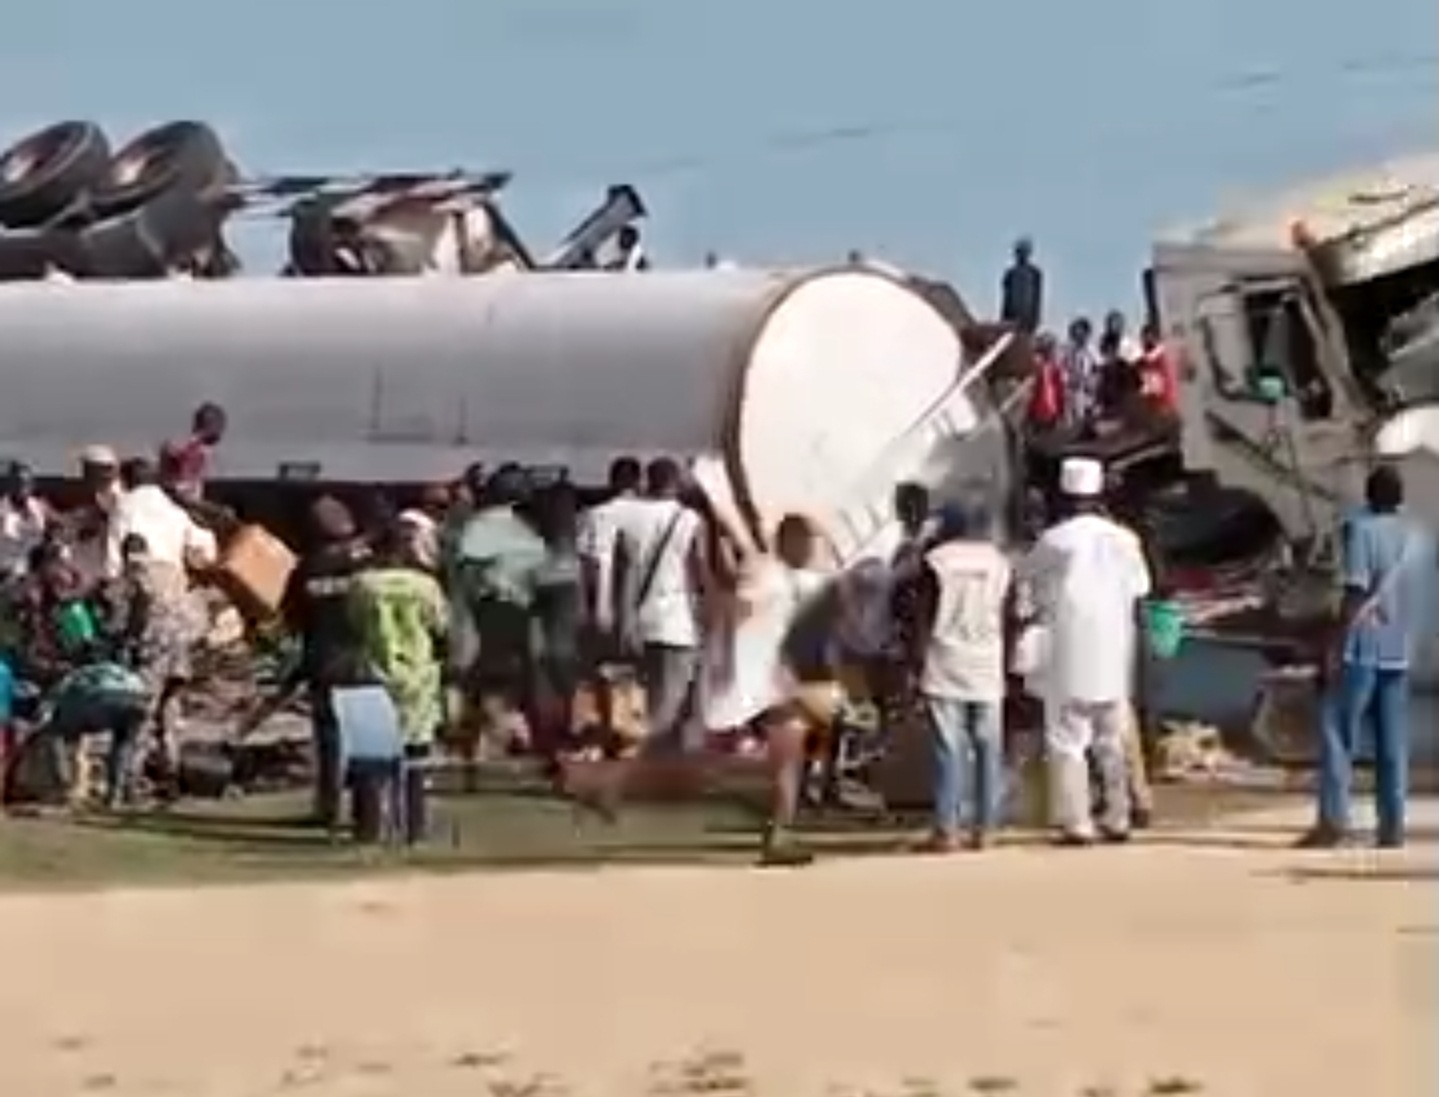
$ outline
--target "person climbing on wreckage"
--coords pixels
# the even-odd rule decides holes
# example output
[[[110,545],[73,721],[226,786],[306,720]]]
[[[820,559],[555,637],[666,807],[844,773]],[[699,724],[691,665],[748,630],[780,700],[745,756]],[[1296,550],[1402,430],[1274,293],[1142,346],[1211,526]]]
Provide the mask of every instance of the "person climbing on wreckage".
[[[704,725],[716,732],[754,731],[765,743],[771,782],[770,814],[762,835],[761,863],[768,865],[804,865],[813,855],[796,840],[794,830],[807,756],[816,738],[830,733],[842,694],[831,666],[828,623],[813,612],[828,577],[816,568],[818,541],[816,526],[803,516],[790,514],[777,525],[772,553],[753,552],[740,557],[734,576],[717,576],[708,630]],[[701,754],[643,753],[610,763],[591,763],[600,776],[587,780],[582,766],[569,769],[565,789],[582,805],[613,821],[626,794],[644,789],[702,791],[710,779],[711,763]]]

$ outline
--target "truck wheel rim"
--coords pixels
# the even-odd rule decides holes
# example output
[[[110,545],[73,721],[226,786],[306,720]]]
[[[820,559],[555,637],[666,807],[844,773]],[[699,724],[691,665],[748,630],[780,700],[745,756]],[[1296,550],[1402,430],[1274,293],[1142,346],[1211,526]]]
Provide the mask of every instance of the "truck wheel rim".
[[[23,148],[6,155],[0,162],[0,180],[12,184],[18,182],[32,173],[39,159],[31,149]]]

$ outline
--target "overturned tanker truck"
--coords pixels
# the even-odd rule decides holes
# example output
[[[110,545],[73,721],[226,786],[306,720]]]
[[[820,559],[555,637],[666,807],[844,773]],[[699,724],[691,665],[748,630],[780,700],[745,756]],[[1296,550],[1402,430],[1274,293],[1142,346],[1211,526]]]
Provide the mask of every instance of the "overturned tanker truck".
[[[149,454],[202,400],[217,400],[230,413],[230,433],[217,456],[217,479],[303,493],[322,483],[412,485],[450,478],[472,461],[561,467],[578,483],[598,483],[615,455],[667,453],[692,458],[711,497],[759,540],[788,509],[806,510],[822,522],[844,558],[865,550],[886,525],[889,494],[897,479],[918,478],[941,486],[959,476],[1007,492],[1009,442],[982,379],[1004,342],[968,363],[955,328],[907,283],[873,270],[653,272],[639,277],[590,273],[534,273],[468,278],[260,279],[0,285],[0,368],[7,382],[0,410],[0,453],[28,459],[46,477],[73,472],[76,448],[101,439],[123,452]]]
[[[379,484],[397,493],[454,476],[468,464],[510,461],[561,472],[580,485],[601,483],[609,460],[625,452],[691,458],[701,484],[741,535],[760,541],[787,510],[804,510],[822,522],[842,559],[867,550],[887,528],[891,487],[905,478],[1010,496],[1011,439],[986,382],[1011,342],[1002,332],[966,340],[964,306],[929,283],[883,269],[657,271],[630,277],[595,272],[597,255],[646,211],[632,187],[618,186],[547,255],[534,256],[497,208],[506,173],[243,179],[203,123],[177,121],[142,135],[111,156],[102,132],[91,123],[61,123],[24,139],[0,160],[0,359],[7,391],[0,413],[0,456],[26,459],[47,479],[73,474],[77,448],[102,441],[127,454],[149,454],[203,401],[219,402],[231,421],[213,473],[217,495],[289,511],[318,489]],[[290,220],[289,277],[242,277],[221,232],[229,216],[260,211]]]

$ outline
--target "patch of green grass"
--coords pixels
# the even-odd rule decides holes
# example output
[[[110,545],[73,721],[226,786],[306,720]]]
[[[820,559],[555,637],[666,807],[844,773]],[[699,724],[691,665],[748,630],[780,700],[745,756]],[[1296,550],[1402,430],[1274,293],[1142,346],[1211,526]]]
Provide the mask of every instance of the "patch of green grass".
[[[112,886],[247,882],[266,879],[339,877],[374,872],[495,870],[546,867],[597,867],[609,864],[711,863],[744,865],[756,859],[761,814],[752,797],[713,796],[681,803],[629,805],[616,825],[608,825],[535,786],[436,797],[431,841],[414,850],[360,847],[303,823],[307,795],[291,793],[182,804],[171,811],[113,815],[0,819],[0,891]],[[811,816],[804,827],[807,839],[821,855],[877,854],[900,851],[927,822],[922,812],[882,817],[850,814]],[[1275,802],[1274,795],[1165,787],[1161,789],[1158,816],[1165,825],[1206,824],[1237,810]]]
[[[439,871],[706,860],[743,860],[754,853],[758,824],[751,812],[735,805],[706,801],[690,805],[634,806],[613,826],[576,814],[570,805],[557,799],[512,792],[437,799],[431,841],[413,850],[357,846],[304,822],[305,795],[288,794],[188,804],[163,812],[72,817],[13,817],[0,823],[0,890],[143,884],[236,882],[270,878],[323,877],[382,871]]]

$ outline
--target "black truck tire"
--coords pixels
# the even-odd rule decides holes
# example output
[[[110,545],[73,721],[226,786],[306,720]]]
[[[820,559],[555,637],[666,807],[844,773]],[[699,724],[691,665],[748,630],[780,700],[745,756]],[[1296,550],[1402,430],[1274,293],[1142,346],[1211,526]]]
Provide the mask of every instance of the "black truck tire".
[[[84,256],[82,272],[85,277],[105,279],[141,279],[162,277],[187,264],[198,252],[223,246],[220,237],[220,210],[197,190],[179,184],[134,209],[102,218],[80,231],[80,243]]]
[[[110,163],[109,143],[103,131],[95,123],[83,121],[64,121],[31,133],[8,148],[0,158],[0,224],[16,229],[33,228],[44,224],[71,207],[103,179]]]
[[[82,246],[76,234],[71,230],[38,228],[18,230],[0,235],[0,282],[41,279],[55,269],[74,277],[84,276],[87,260]]]
[[[208,125],[193,121],[175,121],[149,130],[134,138],[110,159],[106,172],[91,194],[91,203],[97,219],[105,219],[132,212],[174,191],[189,191],[218,200],[220,196],[209,193],[228,182],[232,168],[218,137]]]

